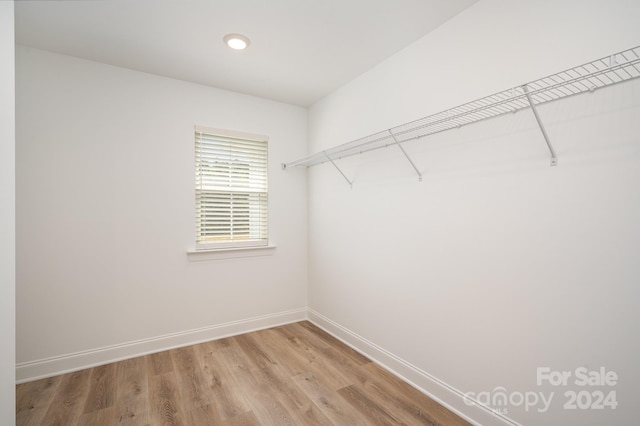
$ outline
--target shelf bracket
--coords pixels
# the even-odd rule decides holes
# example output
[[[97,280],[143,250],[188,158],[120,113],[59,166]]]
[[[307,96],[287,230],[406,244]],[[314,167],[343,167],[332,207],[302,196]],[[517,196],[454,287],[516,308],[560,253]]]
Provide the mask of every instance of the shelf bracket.
[[[529,103],[538,125],[542,133],[549,150],[551,154],[551,159],[550,163],[552,167],[557,165],[557,157],[552,145],[547,134],[543,124],[539,116],[538,112],[534,103],[529,93],[526,83],[522,88],[526,96]]]
[[[327,153],[328,152],[324,151],[323,152],[325,156],[338,171],[349,184],[350,186],[351,189],[352,187],[352,181],[350,181],[347,177],[334,161]]]
[[[411,165],[417,174],[420,182],[422,181],[422,175],[412,160],[398,141],[395,136],[389,128],[388,132],[394,141],[395,143],[400,149]]]

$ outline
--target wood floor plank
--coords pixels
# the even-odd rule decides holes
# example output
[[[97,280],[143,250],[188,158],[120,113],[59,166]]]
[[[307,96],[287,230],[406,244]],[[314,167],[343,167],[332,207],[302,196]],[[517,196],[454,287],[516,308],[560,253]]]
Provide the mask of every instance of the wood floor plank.
[[[309,397],[324,414],[336,425],[367,425],[368,423],[360,416],[356,410],[352,407],[338,394],[325,386],[311,373],[304,373],[293,378],[296,383]]]
[[[228,337],[210,341],[202,343],[202,345],[206,346],[208,350],[214,351],[227,347],[231,346],[234,344],[233,339],[233,335],[232,337]]]
[[[246,334],[244,335],[234,336],[233,339],[238,346],[245,354],[247,359],[252,363],[254,367],[259,369],[277,364],[268,353],[264,351],[262,347],[256,341],[251,334]]]
[[[370,398],[359,388],[355,386],[349,386],[337,391],[341,396],[364,417],[368,419],[372,423],[378,425],[384,425],[388,426],[402,424],[403,422],[383,408]]]
[[[328,349],[328,346],[317,342],[313,343],[307,336],[300,335],[298,331],[292,331],[290,326],[288,329],[279,329],[278,331],[286,337],[289,344],[288,348],[298,357],[302,356],[302,373],[310,371],[315,373],[316,377],[321,377],[329,383],[331,388],[335,391],[353,383],[353,379],[331,365],[328,359],[323,356],[323,351]],[[332,371],[331,375],[326,374],[327,371]]]
[[[260,342],[269,349],[269,351],[277,356],[282,360],[281,364],[283,369],[286,369],[290,376],[294,376],[309,371],[309,364],[312,363],[316,355],[309,353],[304,350],[300,350],[297,346],[299,342],[292,340],[278,329],[272,329],[264,330],[263,337]]]
[[[283,339],[281,335],[270,333],[266,330],[258,336],[250,334],[234,338],[252,364],[252,372],[259,382],[265,384],[269,389],[271,395],[278,400],[297,424],[334,425],[312,402],[293,381],[291,378],[298,373],[293,373],[289,367],[292,363],[291,352],[286,350],[287,339]],[[282,351],[277,349],[285,347]]]
[[[254,371],[260,383],[264,384],[268,387],[270,395],[278,400],[288,411],[291,417],[299,424],[328,425],[334,425],[332,423],[294,381],[292,376],[281,370],[281,366],[277,364],[273,366]]]
[[[299,425],[330,426],[335,425],[322,411],[317,405],[312,402],[311,401],[309,405],[300,409],[297,413],[293,413],[298,422]]]
[[[260,338],[255,338],[251,335],[247,335],[242,339],[237,339],[239,346],[243,351],[249,360],[253,363],[252,372],[257,378],[260,383],[263,383],[273,390],[275,395],[286,396],[280,400],[287,406],[292,405],[298,408],[308,407],[309,403],[308,399],[291,380],[291,377],[295,375],[287,366],[291,363],[290,352],[273,350],[284,342],[280,341],[270,341],[268,333],[261,333]]]
[[[215,425],[220,424],[221,420],[217,414],[215,408],[211,405],[203,405],[199,406],[196,406],[188,410],[186,414],[187,421],[189,425]]]
[[[21,425],[38,426],[42,424],[42,420],[46,413],[52,400],[56,394],[57,389],[60,384],[62,376],[57,376],[18,385],[16,389],[16,423]]]
[[[52,400],[46,413],[42,420],[42,425],[68,425],[76,423],[83,409],[85,400],[88,392],[89,382],[92,371],[89,369],[63,375],[59,386],[55,396]]]
[[[323,342],[327,347],[331,347],[340,351],[342,355],[349,358],[354,364],[359,365],[369,364],[372,361],[355,350],[329,334],[317,326],[307,321],[302,321],[291,325],[303,329],[310,334],[309,335],[314,337]]]
[[[169,351],[160,352],[146,355],[147,369],[150,376],[163,374],[174,371],[173,362]]]
[[[250,356],[245,353],[236,339],[234,339],[235,345],[219,350],[218,355],[225,358],[225,365],[229,367],[229,373],[234,376],[236,385],[242,392],[246,396],[246,400],[252,411],[260,420],[262,424],[275,426],[284,425],[292,425],[296,424],[291,414],[278,397],[279,393],[276,389],[270,388],[269,383],[262,380],[256,373],[255,365]],[[252,347],[252,351],[261,352],[257,347]],[[272,360],[266,363],[271,364]]]
[[[111,363],[93,368],[89,383],[89,391],[85,403],[84,410],[84,414],[105,409],[113,406],[115,399],[115,363]]]
[[[249,410],[244,411],[251,411],[260,419],[261,423],[270,425],[285,424],[292,424],[292,423],[286,411],[280,402],[269,396],[268,388],[265,384],[261,383],[251,371],[251,362],[234,340],[234,344],[215,353],[213,356],[218,358],[218,363],[221,368],[221,373],[226,376],[228,382],[233,384],[233,388],[240,392]]]
[[[145,426],[151,424],[149,409],[149,397],[147,375],[147,357],[137,357],[116,363],[116,381],[117,385],[115,409],[115,414],[118,426],[134,426],[138,425]]]
[[[199,412],[198,408],[210,405],[212,401],[211,394],[209,391],[206,380],[196,356],[194,348],[190,346],[171,350],[170,352],[172,359],[178,382],[178,387],[185,410],[190,411],[194,410]]]
[[[198,345],[197,351],[205,382],[211,394],[212,403],[211,408],[216,414],[220,418],[224,420],[233,418],[246,412],[251,411],[239,389],[234,385],[234,381],[227,369],[223,369],[220,363],[225,359],[219,359],[213,354],[217,352],[217,348],[213,348],[208,345]]]
[[[297,385],[293,379],[297,375],[313,372],[318,372],[322,369],[305,357],[300,355],[289,346],[293,344],[285,336],[272,330],[264,330],[257,342],[265,351],[271,354],[276,363],[257,372],[263,382],[269,383],[272,388],[284,390],[287,400],[282,400],[285,405],[293,403],[301,413],[300,420],[303,424],[332,424],[302,390]]]
[[[383,387],[379,387],[377,383],[373,381],[366,386],[366,390],[370,398],[391,412],[403,423],[409,425],[418,425],[433,426],[446,425],[451,424],[446,422],[442,423],[437,421],[426,408],[426,404],[417,404],[407,399],[389,392]]]
[[[364,371],[362,367],[372,363],[372,361],[317,327],[304,320],[302,323],[293,324],[300,327],[301,333],[301,339],[305,340],[305,333],[308,337],[310,331],[313,331],[310,339],[307,339],[310,345],[314,346],[318,352],[325,365],[330,365],[333,370],[334,368],[343,379],[338,385],[343,383],[347,386],[354,385],[364,386],[369,379],[369,375]],[[323,343],[319,345],[316,343],[319,338]]]
[[[389,401],[402,416],[410,418],[413,424],[458,426],[468,425],[469,423],[438,403],[429,398],[419,391],[378,365],[373,364],[362,367],[375,379],[370,382],[368,386],[368,390],[375,393],[379,399]]]
[[[297,424],[289,410],[283,405],[277,397],[274,397],[266,386],[261,385],[252,389],[250,393],[251,396],[250,403],[252,407],[252,412],[259,418],[262,425],[269,426],[276,426],[295,425]]]
[[[16,389],[16,425],[62,425],[66,426],[105,425],[135,426],[220,425],[224,426],[287,425],[322,426],[387,425],[469,426],[468,423],[389,372],[311,323],[305,321],[144,356],[20,385]]]
[[[78,421],[78,425],[94,426],[105,425],[113,424],[115,417],[115,407],[111,406],[103,409],[95,410],[91,412],[80,415]]]
[[[171,426],[188,425],[184,413],[182,409],[182,405],[177,388],[177,380],[174,372],[169,372],[148,377],[151,406],[150,416],[152,424],[156,425]]]
[[[246,412],[248,413],[243,413],[222,422],[221,425],[226,426],[261,426],[260,422],[253,412]]]

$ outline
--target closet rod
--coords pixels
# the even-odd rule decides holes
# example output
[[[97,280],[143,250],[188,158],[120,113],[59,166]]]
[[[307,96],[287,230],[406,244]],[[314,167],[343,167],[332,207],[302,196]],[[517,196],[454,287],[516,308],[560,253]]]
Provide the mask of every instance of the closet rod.
[[[352,183],[336,165],[335,160],[396,144],[401,148],[403,143],[448,130],[527,108],[532,108],[552,156],[552,166],[557,162],[557,158],[536,109],[538,105],[594,90],[640,77],[640,45],[548,76],[543,78],[478,99],[405,124],[400,125],[287,163],[282,164],[283,169],[294,167],[311,167],[328,161],[332,162],[349,183]],[[406,152],[402,149],[419,176],[420,172]]]

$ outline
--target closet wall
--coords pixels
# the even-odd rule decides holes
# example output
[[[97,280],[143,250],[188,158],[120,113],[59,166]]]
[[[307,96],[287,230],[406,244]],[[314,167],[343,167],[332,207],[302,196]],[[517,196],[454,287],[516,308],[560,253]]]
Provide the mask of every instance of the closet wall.
[[[540,107],[540,113],[560,159],[557,167],[549,167],[549,153],[530,110],[443,133],[404,147],[425,176],[422,183],[396,146],[337,161],[354,184],[352,189],[329,163],[309,169],[309,303],[311,317],[360,348],[368,351],[447,404],[488,424],[501,422],[467,405],[447,385],[462,393],[492,392],[501,386],[509,396],[514,392],[555,392],[550,407],[491,406],[522,424],[566,425],[631,424],[637,420],[634,386],[640,381],[637,307],[640,300],[640,127],[640,81],[635,81]],[[535,1],[482,0],[444,25],[314,105],[309,116],[310,154],[640,44],[639,3],[634,1]],[[616,391],[619,405],[615,410],[564,410],[566,390],[586,390],[570,386],[537,386],[537,367],[573,371],[580,367],[615,371],[620,378],[616,386],[598,388]]]
[[[280,171],[281,159],[304,154],[307,110],[293,106],[20,46],[17,51],[16,102],[17,140],[17,356],[19,380],[128,356],[305,317],[307,297],[306,178],[291,179]],[[275,248],[266,256],[199,261],[189,260],[186,251],[195,247],[194,125],[269,135],[270,235]]]
[[[14,104],[15,98],[14,53],[14,2],[0,2],[0,198],[0,348],[0,419],[0,424],[9,425],[15,424],[15,229],[15,115]]]

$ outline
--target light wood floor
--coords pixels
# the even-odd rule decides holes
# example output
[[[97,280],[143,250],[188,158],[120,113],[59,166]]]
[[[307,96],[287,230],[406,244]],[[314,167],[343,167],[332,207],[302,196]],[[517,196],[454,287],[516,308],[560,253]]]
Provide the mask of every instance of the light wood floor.
[[[469,425],[465,421],[312,324],[306,321],[149,355],[24,384],[17,385],[17,425],[154,425],[349,425]]]

